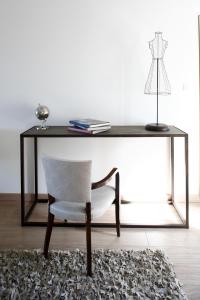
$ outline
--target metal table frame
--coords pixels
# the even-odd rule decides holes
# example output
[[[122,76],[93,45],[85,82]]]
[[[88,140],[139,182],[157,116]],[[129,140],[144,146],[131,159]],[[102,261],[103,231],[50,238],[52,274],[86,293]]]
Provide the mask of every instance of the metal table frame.
[[[169,200],[169,204],[173,205],[174,208],[180,219],[181,224],[157,224],[153,225],[143,224],[145,225],[137,224],[121,224],[121,227],[130,228],[189,228],[189,202],[188,155],[188,134],[181,130],[173,126],[170,126],[170,130],[166,132],[154,132],[145,130],[144,126],[114,126],[108,131],[100,133],[96,135],[85,135],[76,132],[68,131],[66,126],[51,126],[45,131],[38,130],[34,126],[20,135],[20,153],[21,175],[21,226],[46,226],[47,222],[28,221],[36,204],[47,202],[47,199],[38,199],[38,139],[43,138],[97,138],[101,137],[106,138],[120,138],[127,137],[125,138],[154,137],[164,137],[170,139],[170,158],[171,180],[171,196]],[[185,171],[185,214],[183,217],[182,215],[176,206],[174,195],[174,139],[178,137],[184,138]],[[35,188],[34,193],[34,200],[31,206],[27,212],[25,212],[25,171],[24,166],[25,162],[24,151],[24,138],[30,138],[34,139],[34,184]],[[85,226],[85,223],[70,223],[55,223],[54,226]],[[115,224],[109,223],[92,223],[92,227],[115,227]]]

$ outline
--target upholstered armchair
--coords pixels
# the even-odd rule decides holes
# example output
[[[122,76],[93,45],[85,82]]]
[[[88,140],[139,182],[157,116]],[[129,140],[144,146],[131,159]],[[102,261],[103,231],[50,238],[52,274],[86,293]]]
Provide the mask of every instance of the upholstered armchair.
[[[48,221],[44,245],[44,256],[47,258],[54,217],[61,220],[80,222],[85,222],[86,226],[87,263],[87,275],[91,276],[92,274],[91,234],[91,220],[101,217],[112,204],[115,204],[116,229],[118,238],[120,235],[120,206],[119,183],[119,173],[117,172],[117,168],[113,168],[107,176],[98,182],[91,183],[91,173],[92,161],[75,161],[65,160],[44,156],[42,160],[44,168],[48,194],[49,199],[48,214]],[[107,184],[111,179],[115,174],[115,187],[110,186]]]

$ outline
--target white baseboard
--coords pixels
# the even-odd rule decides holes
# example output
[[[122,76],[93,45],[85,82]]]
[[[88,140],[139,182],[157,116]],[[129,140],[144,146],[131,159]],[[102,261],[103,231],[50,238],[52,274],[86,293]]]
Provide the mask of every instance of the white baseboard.
[[[10,201],[8,200],[15,201],[20,201],[21,197],[20,193],[0,193],[0,201],[3,200]],[[147,200],[136,198],[126,199],[128,198],[123,197],[123,195],[122,194],[121,199],[130,202],[134,202],[138,203],[145,202],[156,202],[161,203],[166,200],[167,202],[168,196],[167,196],[160,200],[152,200],[154,199]],[[200,203],[200,196],[196,194],[190,194],[189,199],[190,202],[196,203]],[[175,200],[178,202],[185,202],[185,195],[177,195]],[[47,195],[45,194],[39,194],[39,198],[47,198]],[[34,194],[27,194],[27,196],[31,196]]]
[[[137,198],[133,197],[132,198],[121,196],[121,199],[126,201],[129,202],[141,203],[142,202],[148,202],[163,203],[163,201],[167,201],[169,199],[169,195],[166,194],[166,195],[158,199],[158,197],[155,198],[151,196],[151,198],[147,199],[143,197],[142,198],[136,197]],[[190,204],[191,202],[196,203],[200,203],[200,196],[196,194],[190,194],[189,196],[189,200]],[[185,202],[185,195],[183,194],[179,195],[175,195],[175,201],[178,202]]]

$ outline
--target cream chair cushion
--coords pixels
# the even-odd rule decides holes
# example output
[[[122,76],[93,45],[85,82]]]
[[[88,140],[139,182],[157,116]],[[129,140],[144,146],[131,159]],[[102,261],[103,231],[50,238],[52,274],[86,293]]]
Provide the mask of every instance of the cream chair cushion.
[[[115,198],[115,190],[109,186],[104,186],[97,189],[91,190],[91,169],[92,161],[77,161],[63,160],[46,156],[42,158],[47,186],[48,193],[55,198],[55,202],[50,205],[50,211],[57,219],[81,222],[85,222],[86,216],[86,203],[91,201],[91,219],[101,217],[110,206]]]
[[[79,201],[75,202],[73,202],[62,200],[58,200],[60,201],[55,201],[50,207],[50,211],[55,217],[56,218],[63,220],[73,221],[80,222],[85,222],[86,215],[85,208],[85,203]],[[111,205],[115,198],[115,192],[113,188],[109,186],[105,186],[98,189],[94,190],[91,191],[91,216],[92,220],[102,216]]]

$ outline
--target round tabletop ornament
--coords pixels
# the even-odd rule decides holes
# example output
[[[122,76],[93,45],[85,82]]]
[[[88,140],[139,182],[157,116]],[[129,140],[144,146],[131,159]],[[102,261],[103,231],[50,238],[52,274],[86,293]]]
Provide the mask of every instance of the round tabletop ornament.
[[[41,121],[40,127],[39,125],[37,128],[37,130],[45,130],[49,128],[46,125],[46,121],[50,113],[48,107],[43,105],[41,105],[39,104],[35,111],[35,114],[39,121]]]

